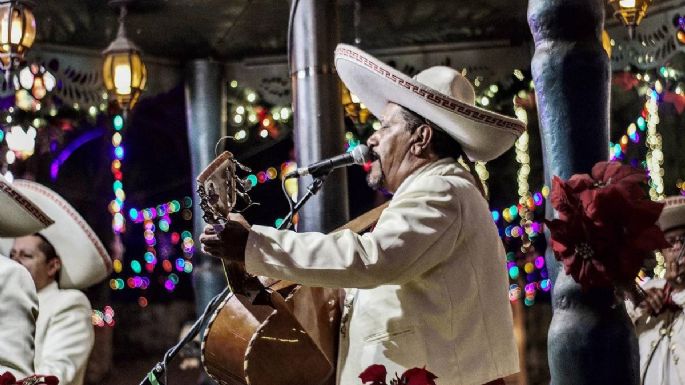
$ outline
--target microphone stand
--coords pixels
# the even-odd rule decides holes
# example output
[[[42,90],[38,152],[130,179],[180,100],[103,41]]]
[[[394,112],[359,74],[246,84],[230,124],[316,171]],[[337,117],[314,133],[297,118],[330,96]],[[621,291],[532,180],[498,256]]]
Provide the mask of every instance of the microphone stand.
[[[307,188],[307,192],[300,200],[296,202],[289,214],[286,216],[281,224],[278,228],[279,230],[283,229],[287,230],[291,228],[293,223],[292,222],[294,216],[305,203],[320,190],[324,183],[326,178],[331,170],[329,170],[317,176],[314,176],[313,181]]]
[[[213,314],[220,304],[230,294],[230,289],[227,285],[223,291],[215,296],[205,308],[201,316],[195,322],[192,327],[180,341],[165,353],[163,359],[154,366],[146,375],[139,385],[165,385],[166,381],[167,367],[168,363],[176,356],[181,349],[197,335],[207,319]],[[277,229],[290,229],[292,226],[292,221],[294,216],[305,203],[320,190],[324,182],[330,171],[330,170],[313,177],[313,181],[307,188],[307,192],[300,200],[296,202],[292,209]]]
[[[180,350],[198,334],[202,326],[205,322],[215,311],[224,298],[231,294],[228,285],[224,290],[213,298],[205,308],[202,314],[195,322],[192,327],[180,341],[165,353],[163,359],[154,366],[146,375],[139,385],[165,385],[167,368],[168,363],[177,355]],[[164,381],[161,380],[164,376]]]

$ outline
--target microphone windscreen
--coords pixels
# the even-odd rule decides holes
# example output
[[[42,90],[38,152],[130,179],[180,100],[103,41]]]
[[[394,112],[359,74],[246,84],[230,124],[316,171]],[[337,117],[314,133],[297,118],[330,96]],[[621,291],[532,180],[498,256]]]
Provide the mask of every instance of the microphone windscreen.
[[[353,149],[351,153],[355,164],[362,165],[372,160],[372,156],[370,151],[368,147],[364,144],[360,144]]]

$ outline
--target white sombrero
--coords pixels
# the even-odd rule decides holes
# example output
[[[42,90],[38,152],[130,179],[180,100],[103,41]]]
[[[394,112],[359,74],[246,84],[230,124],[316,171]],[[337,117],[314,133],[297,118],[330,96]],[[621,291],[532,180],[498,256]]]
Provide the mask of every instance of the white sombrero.
[[[685,227],[685,196],[671,196],[662,201],[665,205],[659,218],[658,223],[662,230],[662,231],[666,231],[681,227]]]
[[[0,237],[18,237],[33,234],[52,224],[53,220],[23,194],[15,188],[0,174]]]
[[[498,114],[475,106],[475,92],[470,82],[454,69],[442,66],[432,67],[421,72],[412,78],[400,72],[363,51],[349,45],[339,44],[335,52],[335,66],[340,77],[351,92],[359,97],[372,113],[379,117],[386,104],[391,102],[407,108],[434,123],[460,143],[466,155],[473,161],[487,161],[496,158],[510,148],[526,128],[525,124],[517,119]]]
[[[16,180],[13,186],[32,201],[54,220],[54,224],[38,232],[51,243],[61,261],[62,265],[58,282],[61,289],[83,289],[101,281],[111,272],[112,265],[110,256],[92,229],[71,205],[55,192],[40,184],[25,180]],[[12,246],[14,240],[10,238],[0,238],[0,253],[8,253]]]

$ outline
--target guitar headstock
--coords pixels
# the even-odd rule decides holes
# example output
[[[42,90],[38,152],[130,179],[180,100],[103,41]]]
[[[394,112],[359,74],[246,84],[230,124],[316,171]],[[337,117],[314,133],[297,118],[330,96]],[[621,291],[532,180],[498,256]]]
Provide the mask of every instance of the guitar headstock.
[[[247,180],[239,178],[235,172],[239,169],[250,172],[250,169],[241,164],[234,158],[232,153],[225,151],[213,160],[200,174],[197,178],[197,191],[201,199],[200,205],[203,211],[203,219],[209,224],[221,226],[226,222],[229,213],[236,211],[236,206],[238,199],[242,199],[249,207],[252,203],[247,193],[251,187],[251,183]]]

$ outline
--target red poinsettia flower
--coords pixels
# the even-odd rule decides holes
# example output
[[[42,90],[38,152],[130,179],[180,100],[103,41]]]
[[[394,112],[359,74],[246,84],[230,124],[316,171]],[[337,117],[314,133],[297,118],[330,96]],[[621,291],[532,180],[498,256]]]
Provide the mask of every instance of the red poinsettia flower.
[[[10,372],[4,372],[0,377],[0,385],[22,385],[26,384],[37,385],[58,385],[60,380],[55,376],[33,375],[18,381]]]
[[[400,385],[436,385],[434,381],[437,377],[432,373],[428,371],[424,368],[413,368],[408,370],[404,372],[400,378]]]
[[[359,376],[363,384],[369,383],[369,382],[373,385],[386,385],[386,379],[387,373],[386,368],[382,365],[375,364],[370,366],[362,372]]]
[[[554,176],[551,203],[558,212],[558,219],[547,222],[552,235],[552,247],[556,258],[563,263],[566,273],[572,276],[585,289],[589,287],[604,287],[629,284],[637,274],[645,257],[653,250],[669,246],[656,223],[664,204],[648,200],[642,186],[646,180],[645,172],[616,162],[599,162],[592,168],[592,175],[582,174],[574,175],[566,182]]]
[[[0,385],[14,385],[16,382],[16,378],[9,372],[4,372],[0,377]]]
[[[395,379],[390,380],[390,385],[436,385],[434,381],[437,377],[432,373],[423,368],[414,368],[406,370],[399,379],[395,373]],[[370,366],[361,373],[359,377],[364,384],[369,383],[372,385],[387,385],[386,381],[387,371],[383,365],[374,364]]]

